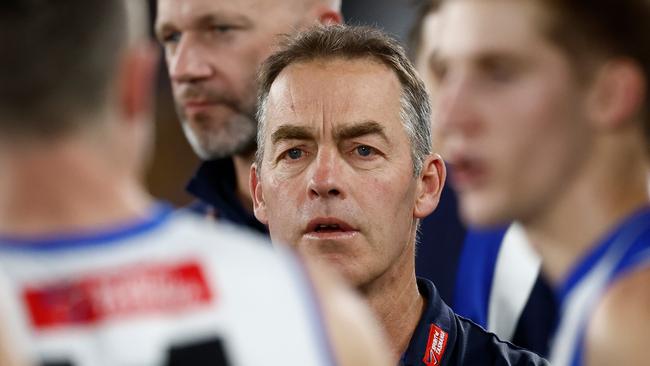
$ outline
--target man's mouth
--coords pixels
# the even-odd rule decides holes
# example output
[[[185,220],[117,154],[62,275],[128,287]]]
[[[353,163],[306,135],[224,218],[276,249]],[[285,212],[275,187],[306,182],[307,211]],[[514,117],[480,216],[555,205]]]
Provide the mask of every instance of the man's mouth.
[[[335,224],[327,225],[329,224],[318,224],[313,231],[318,233],[323,232],[335,232],[342,231],[341,227],[339,225]]]
[[[486,177],[487,172],[485,163],[480,159],[474,158],[464,155],[459,155],[450,160],[450,178],[455,188],[459,191],[476,188],[482,184]]]
[[[317,218],[310,221],[305,230],[305,236],[316,239],[333,239],[337,238],[341,239],[353,236],[357,234],[358,230],[351,225],[344,221],[336,218]]]
[[[186,113],[192,114],[196,113],[201,112],[216,105],[217,103],[213,101],[207,100],[187,100],[183,102],[183,108]]]

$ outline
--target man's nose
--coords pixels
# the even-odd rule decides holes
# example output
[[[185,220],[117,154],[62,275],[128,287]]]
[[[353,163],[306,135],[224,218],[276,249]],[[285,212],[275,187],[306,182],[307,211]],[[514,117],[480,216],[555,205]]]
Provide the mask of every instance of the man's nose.
[[[434,107],[435,111],[434,116],[434,121],[436,128],[443,137],[460,133],[463,134],[470,132],[476,128],[475,91],[473,91],[470,82],[462,77],[458,77],[439,84],[436,91]]]
[[[198,81],[211,77],[215,71],[210,62],[210,56],[192,34],[184,34],[179,43],[173,55],[171,55],[168,66],[171,79],[176,82],[189,82]]]
[[[308,185],[309,197],[313,199],[320,198],[345,198],[345,192],[343,188],[341,177],[343,160],[336,151],[326,150],[322,149],[318,153],[312,167]]]

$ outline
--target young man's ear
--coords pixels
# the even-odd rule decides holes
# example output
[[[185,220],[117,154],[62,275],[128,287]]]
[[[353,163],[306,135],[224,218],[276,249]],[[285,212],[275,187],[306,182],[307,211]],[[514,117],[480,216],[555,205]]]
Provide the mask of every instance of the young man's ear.
[[[417,191],[414,212],[414,217],[420,219],[425,217],[432,213],[436,208],[439,202],[446,178],[446,168],[443,159],[437,154],[432,154],[424,161],[421,174],[418,178]]]
[[[258,174],[256,163],[252,163],[250,170],[249,180],[250,192],[253,200],[254,208],[254,214],[257,219],[262,223],[266,225],[268,224],[264,195]]]
[[[591,90],[587,100],[588,114],[598,127],[608,129],[620,127],[639,113],[645,97],[647,87],[643,72],[637,63],[631,60],[621,59],[610,61],[600,67],[591,85]]]
[[[156,79],[159,56],[158,49],[150,42],[142,42],[131,47],[124,51],[125,55],[118,76],[118,83],[119,101],[124,118],[128,121],[136,120],[141,116],[151,114],[153,110],[154,98],[154,88]]]

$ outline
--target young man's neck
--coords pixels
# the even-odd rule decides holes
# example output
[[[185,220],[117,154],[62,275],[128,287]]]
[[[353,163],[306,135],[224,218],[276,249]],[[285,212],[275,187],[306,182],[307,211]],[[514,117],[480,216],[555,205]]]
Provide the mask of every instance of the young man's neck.
[[[237,197],[242,205],[249,213],[253,214],[253,203],[249,187],[249,180],[250,168],[254,159],[254,152],[242,155],[237,155],[233,156],[233,161],[237,183]]]
[[[0,181],[0,234],[24,236],[69,232],[118,223],[141,217],[145,217],[153,201],[140,184],[137,178],[115,168],[108,157],[102,156],[84,144],[69,143],[49,146],[38,149],[32,148],[28,149],[3,151]]]
[[[375,315],[383,326],[388,336],[389,344],[395,357],[399,359],[406,350],[423,313],[426,304],[419,292],[416,281],[414,265],[414,250],[405,250],[405,251],[396,263],[378,279],[360,289],[362,295],[368,302]]]
[[[637,155],[631,154],[621,157],[610,153],[611,161],[604,162],[608,157],[601,157],[599,162],[594,162],[605,168],[587,169],[589,173],[569,182],[559,197],[542,212],[537,213],[533,219],[522,221],[531,242],[542,256],[544,269],[547,277],[552,283],[558,284],[563,281],[573,267],[584,255],[627,217],[648,204],[647,173],[647,161]]]

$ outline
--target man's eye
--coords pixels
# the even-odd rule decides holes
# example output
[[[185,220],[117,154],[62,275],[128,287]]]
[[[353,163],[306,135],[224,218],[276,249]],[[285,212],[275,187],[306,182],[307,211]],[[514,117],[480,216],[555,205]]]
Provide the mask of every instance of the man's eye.
[[[167,34],[162,37],[162,43],[165,44],[173,43],[177,43],[180,41],[181,37],[181,32],[174,32]]]
[[[290,159],[295,160],[301,158],[303,154],[303,151],[299,149],[295,148],[291,148],[293,149],[289,149],[286,154]]]
[[[512,79],[514,74],[510,68],[506,67],[495,67],[490,70],[489,75],[490,79],[495,81],[504,82],[508,81]]]
[[[213,31],[216,33],[221,33],[219,34],[227,33],[235,29],[235,27],[230,25],[215,25],[212,27],[212,31]]]
[[[484,74],[489,81],[496,82],[508,82],[514,80],[517,76],[521,68],[515,63],[496,60],[484,63],[482,71],[484,72]]]
[[[448,72],[446,65],[444,65],[440,63],[436,63],[432,62],[430,66],[430,70],[432,78],[437,82],[441,82],[444,81],[444,80],[447,75],[447,70]]]
[[[357,147],[356,146],[356,151],[359,155],[363,157],[367,157],[373,154],[375,151],[372,147],[365,145],[361,145]]]

